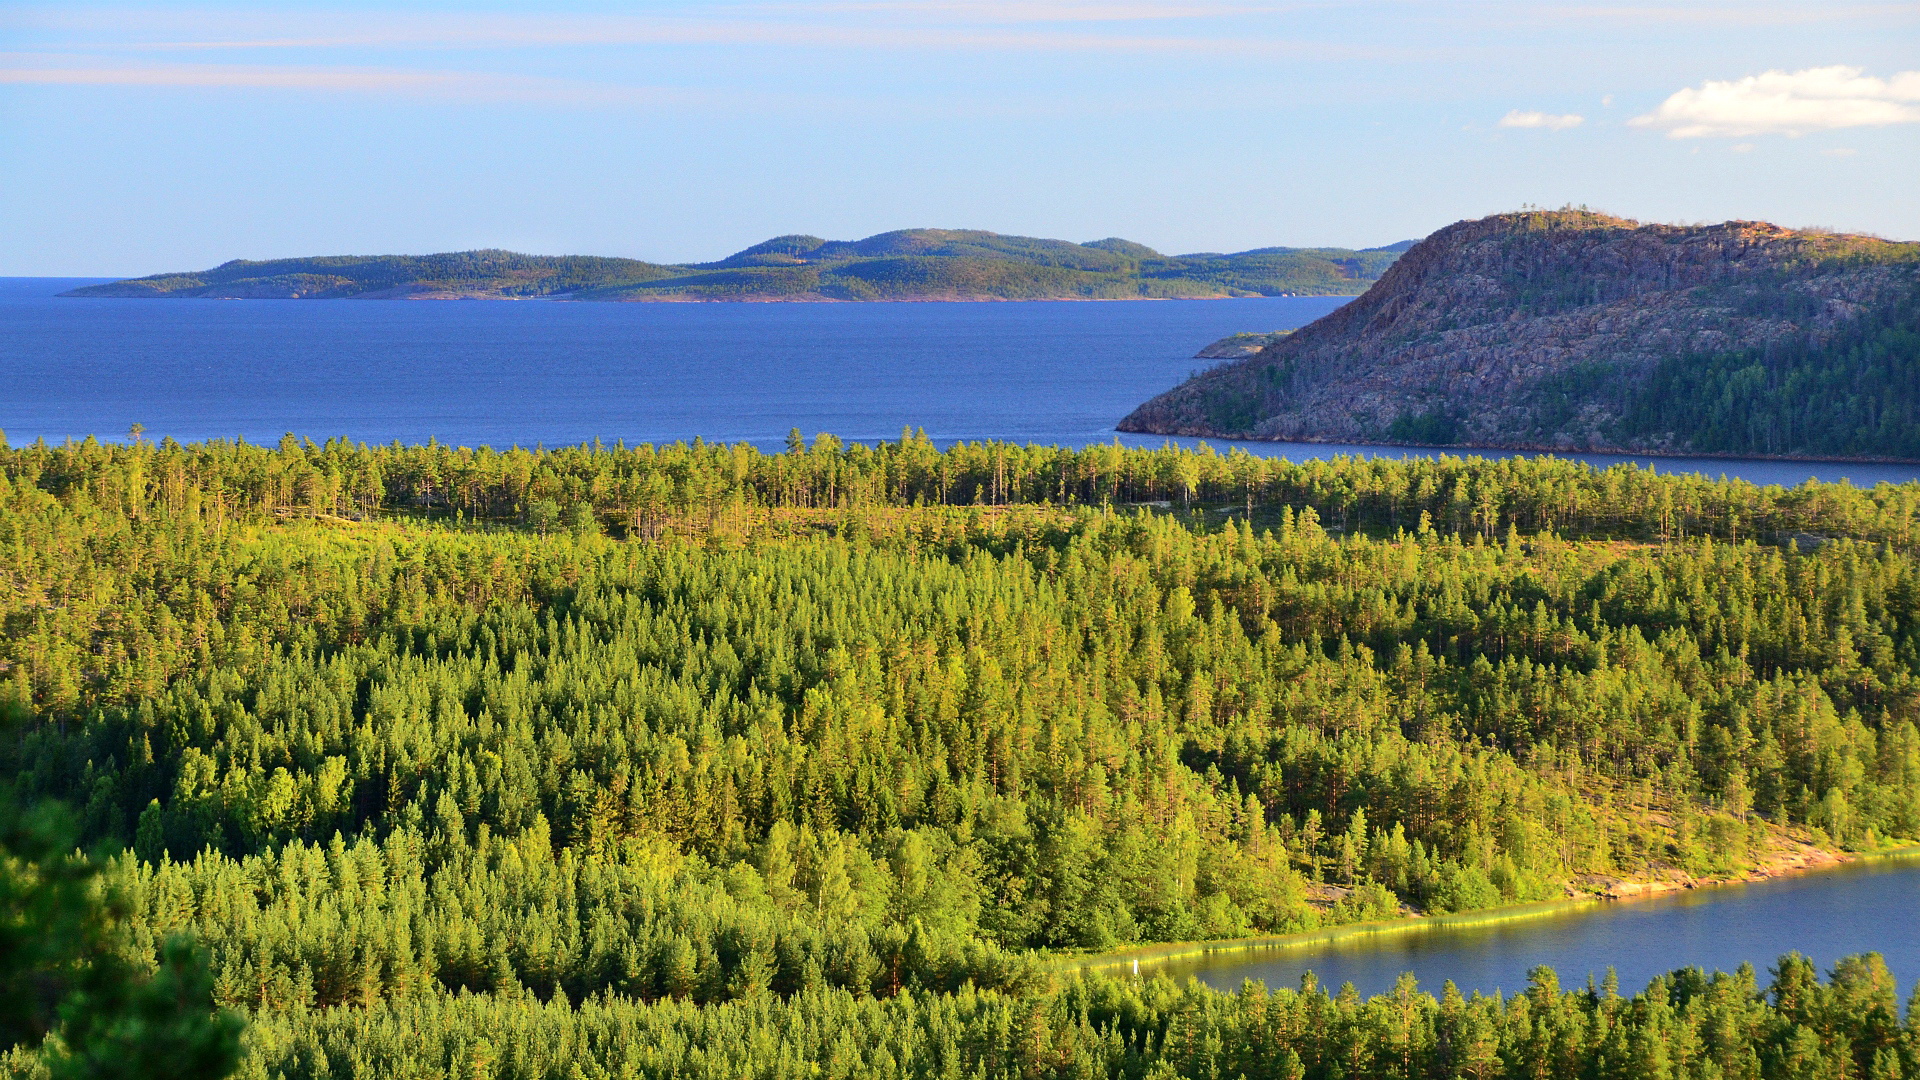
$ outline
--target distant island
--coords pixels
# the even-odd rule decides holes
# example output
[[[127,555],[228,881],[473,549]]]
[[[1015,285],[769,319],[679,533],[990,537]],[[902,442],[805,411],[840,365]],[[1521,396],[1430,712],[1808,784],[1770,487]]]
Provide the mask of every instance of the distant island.
[[[1649,225],[1582,210],[1505,214],[1453,224],[1414,246],[1360,298],[1239,360],[1222,364],[1141,405],[1118,426],[1128,432],[1315,442],[1360,442],[1494,448],[1920,461],[1920,244],[1738,220],[1710,226]],[[1202,351],[1232,356],[1232,338]]]
[[[712,263],[675,265],[609,257],[532,255],[486,250],[419,256],[335,256],[258,261],[234,260],[205,271],[161,274],[69,290],[64,296],[135,298],[294,299],[351,298],[373,299],[534,298],[592,301],[851,301],[1202,298],[1301,295],[1358,295],[1371,285],[1414,241],[1367,249],[1269,247],[1228,254],[1208,253],[1168,256],[1143,245],[1113,237],[1084,244],[971,230],[914,229],[883,233],[856,241],[831,241],[808,235],[779,236]]]

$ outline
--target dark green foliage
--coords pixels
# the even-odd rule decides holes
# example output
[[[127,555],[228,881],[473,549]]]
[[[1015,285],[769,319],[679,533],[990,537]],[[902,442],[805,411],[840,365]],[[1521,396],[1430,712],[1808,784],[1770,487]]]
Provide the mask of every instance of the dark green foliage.
[[[129,965],[110,964],[96,957],[86,978],[59,1010],[58,1042],[42,1058],[53,1080],[211,1080],[231,1074],[239,1058],[244,1020],[235,1011],[213,1008],[213,987],[204,956],[184,937],[172,937],[160,946],[156,969],[148,975]]]
[[[1214,430],[1231,433],[1249,432],[1260,417],[1261,400],[1258,396],[1239,392],[1231,388],[1221,388],[1209,394],[1206,405],[1209,426]]]
[[[1444,409],[1434,409],[1420,414],[1404,414],[1396,418],[1389,426],[1386,432],[1387,440],[1396,443],[1429,446],[1451,445],[1459,440],[1460,422],[1457,413]]]
[[[75,830],[58,804],[43,801],[29,809],[21,806],[12,783],[0,783],[0,988],[0,1061],[39,1062],[53,1080],[126,1077],[189,1080],[214,1080],[230,1072],[239,1056],[240,1017],[214,1008],[205,958],[185,938],[171,937],[158,944],[155,968],[126,957],[120,941],[128,907],[117,891],[102,895],[97,864],[74,853]]]
[[[1799,336],[1761,348],[1673,358],[1662,363],[1624,402],[1617,430],[1623,438],[1676,436],[1682,448],[1715,453],[1920,459],[1920,291],[1903,301],[1880,308],[1821,341]]]

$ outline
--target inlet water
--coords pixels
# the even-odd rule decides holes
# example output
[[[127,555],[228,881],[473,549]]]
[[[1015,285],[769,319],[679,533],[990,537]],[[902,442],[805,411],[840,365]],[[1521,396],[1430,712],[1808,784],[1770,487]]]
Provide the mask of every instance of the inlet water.
[[[1350,981],[1364,997],[1389,991],[1403,972],[1412,972],[1424,989],[1436,993],[1450,979],[1465,993],[1521,990],[1535,965],[1552,966],[1567,989],[1603,979],[1609,966],[1617,973],[1623,994],[1638,991],[1652,978],[1684,966],[1731,972],[1743,963],[1753,964],[1764,986],[1769,968],[1788,950],[1808,955],[1824,972],[1840,957],[1871,951],[1881,953],[1906,993],[1920,980],[1920,857],[1855,862],[1835,869],[1751,884],[1703,889],[1642,899],[1566,908],[1559,913],[1456,927],[1441,926],[1351,937],[1320,945],[1213,955],[1154,967],[1180,980],[1191,975],[1216,988],[1232,991],[1251,978],[1274,988],[1299,985],[1308,971],[1330,991]]]

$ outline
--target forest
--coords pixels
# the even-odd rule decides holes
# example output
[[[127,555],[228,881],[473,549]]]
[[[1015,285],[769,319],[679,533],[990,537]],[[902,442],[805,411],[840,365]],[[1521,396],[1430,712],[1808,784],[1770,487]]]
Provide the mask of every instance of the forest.
[[[0,944],[34,894],[70,878],[101,910],[92,963],[142,972],[217,1023],[245,1024],[237,1075],[254,1076],[1361,1076],[1920,1076],[1920,1034],[1877,956],[1850,958],[1825,975],[1789,955],[1768,975],[1679,971],[1645,988],[1561,988],[1548,970],[1513,997],[1249,986],[1243,993],[1073,973],[1063,960],[1140,943],[1241,937],[1594,893],[1619,880],[1739,875],[1790,848],[1867,851],[1920,839],[1920,486],[1783,488],[1541,458],[1286,461],[1181,449],[851,442],[794,432],[784,453],[710,444],[503,449],[307,442],[85,442],[0,449],[1,816],[60,811],[65,831],[0,830]],[[42,1018],[0,1061],[9,1076],[65,1076],[87,1032]]]
[[[1712,453],[1859,456],[1920,460],[1920,385],[1915,384],[1915,358],[1920,356],[1920,289],[1919,285],[1907,295],[1868,313],[1823,341],[1796,337],[1761,347],[1673,357],[1658,364],[1642,385],[1626,394],[1615,434],[1622,441],[1684,431],[1695,449]]]

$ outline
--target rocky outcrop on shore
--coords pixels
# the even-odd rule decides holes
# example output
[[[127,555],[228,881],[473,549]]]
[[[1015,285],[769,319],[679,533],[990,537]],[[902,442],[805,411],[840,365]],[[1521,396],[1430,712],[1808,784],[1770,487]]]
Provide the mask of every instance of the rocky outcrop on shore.
[[[1687,889],[1744,882],[1758,882],[1833,867],[1858,856],[1840,853],[1776,834],[1769,851],[1752,866],[1737,873],[1715,876],[1697,876],[1671,866],[1650,867],[1642,876],[1630,878],[1607,875],[1585,875],[1570,886],[1569,895],[1595,895],[1608,899],[1632,899]]]
[[[1254,355],[1270,345],[1277,343],[1293,331],[1287,330],[1266,333],[1249,332],[1233,334],[1210,343],[1195,354],[1196,359],[1236,359]]]
[[[1646,225],[1583,210],[1505,214],[1452,225],[1414,246],[1360,298],[1236,363],[1218,366],[1141,405],[1118,426],[1122,431],[1236,438],[1658,452],[1712,451],[1690,430],[1649,430],[1634,395],[1660,365],[1684,358],[1823,341],[1871,312],[1915,297],[1920,246],[1743,221],[1707,226]]]

